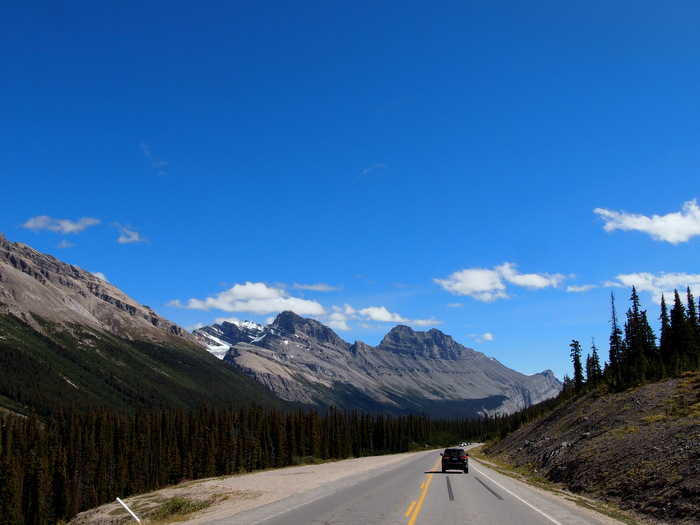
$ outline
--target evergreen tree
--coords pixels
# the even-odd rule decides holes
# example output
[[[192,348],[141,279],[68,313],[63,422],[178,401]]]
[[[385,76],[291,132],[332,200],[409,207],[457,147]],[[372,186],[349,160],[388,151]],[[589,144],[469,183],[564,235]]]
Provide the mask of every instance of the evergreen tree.
[[[688,333],[689,340],[688,347],[689,354],[692,356],[692,360],[696,363],[700,362],[700,322],[698,318],[698,313],[690,287],[687,287],[686,293],[687,295],[687,311]]]
[[[574,391],[578,392],[582,390],[584,385],[583,368],[581,360],[581,347],[579,342],[573,339],[569,347],[571,348],[570,355],[573,361],[573,368],[574,372],[573,381],[573,385]]]
[[[21,491],[22,479],[20,463],[21,460],[14,454],[8,454],[7,451],[0,458],[0,525],[18,525],[23,523],[21,508]],[[3,422],[3,429],[4,429],[6,422]]]
[[[611,291],[611,330],[609,356],[609,366],[608,370],[609,374],[608,381],[615,388],[621,387],[622,382],[622,368],[624,353],[624,343],[622,335],[622,331],[619,326],[617,318],[614,300],[614,295]]]
[[[631,298],[632,305],[627,314],[627,320],[625,326],[625,339],[624,343],[625,353],[625,360],[622,367],[626,385],[640,384],[647,379],[654,379],[657,375],[656,370],[658,366],[658,352],[655,335],[647,320],[646,311],[641,311],[640,302],[635,287],[633,287]]]
[[[643,380],[656,381],[664,377],[664,368],[657,342],[657,337],[648,320],[647,312],[645,310],[640,313],[639,330],[642,352],[641,356],[644,374]]]
[[[693,368],[697,365],[696,357],[692,347],[692,331],[688,318],[685,307],[677,290],[674,290],[674,304],[670,311],[671,337],[671,344],[674,352],[678,357],[678,366],[676,373]]]
[[[287,413],[285,424],[285,429],[287,437],[287,457],[286,462],[288,466],[294,464],[294,459],[299,455],[297,437],[297,419],[294,412],[291,411]]]
[[[661,311],[660,315],[661,327],[659,351],[665,372],[664,377],[668,374],[675,375],[676,371],[676,366],[678,357],[673,346],[673,341],[671,323],[670,318],[664,296],[662,293],[661,302]]]
[[[574,393],[574,384],[572,379],[566,374],[565,374],[562,381],[562,385],[561,396],[565,399],[572,396]]]
[[[601,367],[600,360],[595,342],[592,339],[591,348],[592,353],[586,358],[586,379],[587,385],[594,387],[601,383],[603,376],[603,372]]]

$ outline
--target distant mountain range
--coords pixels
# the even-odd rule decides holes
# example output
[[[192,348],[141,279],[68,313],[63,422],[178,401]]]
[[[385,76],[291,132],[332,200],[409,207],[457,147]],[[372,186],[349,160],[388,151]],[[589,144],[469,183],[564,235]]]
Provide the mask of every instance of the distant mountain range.
[[[303,318],[291,312],[282,312],[268,327],[250,322],[236,324],[227,322],[195,330],[194,335],[226,362],[238,368],[268,387],[282,398],[292,402],[315,406],[359,407],[368,410],[401,413],[422,412],[441,417],[481,414],[508,414],[558,394],[562,385],[550,370],[530,376],[521,374],[482,354],[459,344],[451,337],[436,329],[419,333],[406,326],[395,326],[376,348],[358,341],[351,345],[341,339],[336,333],[316,320]]]
[[[478,414],[509,413],[558,394],[562,385],[549,370],[528,377],[460,344],[437,329],[419,333],[406,326],[395,326],[376,348],[357,341],[351,345],[318,321],[302,318],[291,312],[283,312],[267,327],[252,323],[222,323],[197,330],[192,334],[127,296],[121,290],[84,270],[37,251],[24,244],[9,242],[0,232],[0,408],[26,413],[32,410],[45,414],[62,407],[84,408],[104,405],[131,411],[139,407],[176,406],[193,409],[202,404],[217,406],[255,402],[262,405],[279,407],[306,406],[320,408],[333,405],[341,408],[393,413],[422,412],[435,417],[460,417]]]

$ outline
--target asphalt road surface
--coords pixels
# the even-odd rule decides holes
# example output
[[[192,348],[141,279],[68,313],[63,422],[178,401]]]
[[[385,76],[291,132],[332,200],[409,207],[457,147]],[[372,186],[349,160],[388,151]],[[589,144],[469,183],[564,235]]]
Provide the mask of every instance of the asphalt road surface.
[[[520,525],[543,524],[608,524],[617,522],[588,510],[582,509],[560,497],[540,491],[514,480],[470,459],[468,474],[457,471],[441,472],[439,450],[415,455],[404,462],[382,471],[348,477],[301,494],[222,519],[210,522],[211,525],[239,524],[291,525],[354,524],[362,525],[383,524],[411,525],[473,523],[482,525],[497,524]]]

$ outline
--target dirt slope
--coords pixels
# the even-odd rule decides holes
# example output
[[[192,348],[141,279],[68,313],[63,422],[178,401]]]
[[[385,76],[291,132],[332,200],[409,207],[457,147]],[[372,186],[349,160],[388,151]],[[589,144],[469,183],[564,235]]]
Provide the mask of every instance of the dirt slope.
[[[489,456],[514,465],[531,469],[571,491],[612,503],[620,508],[663,523],[700,523],[700,372],[680,378],[645,386],[619,394],[587,393],[565,403],[543,418],[520,429],[486,450]]]

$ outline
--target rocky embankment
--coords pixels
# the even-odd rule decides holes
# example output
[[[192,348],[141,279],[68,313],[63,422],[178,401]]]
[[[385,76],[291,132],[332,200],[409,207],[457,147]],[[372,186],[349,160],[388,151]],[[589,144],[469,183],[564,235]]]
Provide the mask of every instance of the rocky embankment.
[[[618,394],[607,394],[597,391],[584,394],[563,404],[539,420],[527,425],[486,449],[487,455],[515,466],[530,469],[571,491],[611,503],[622,509],[661,523],[700,523],[700,373],[688,373],[683,377],[641,387]]]

